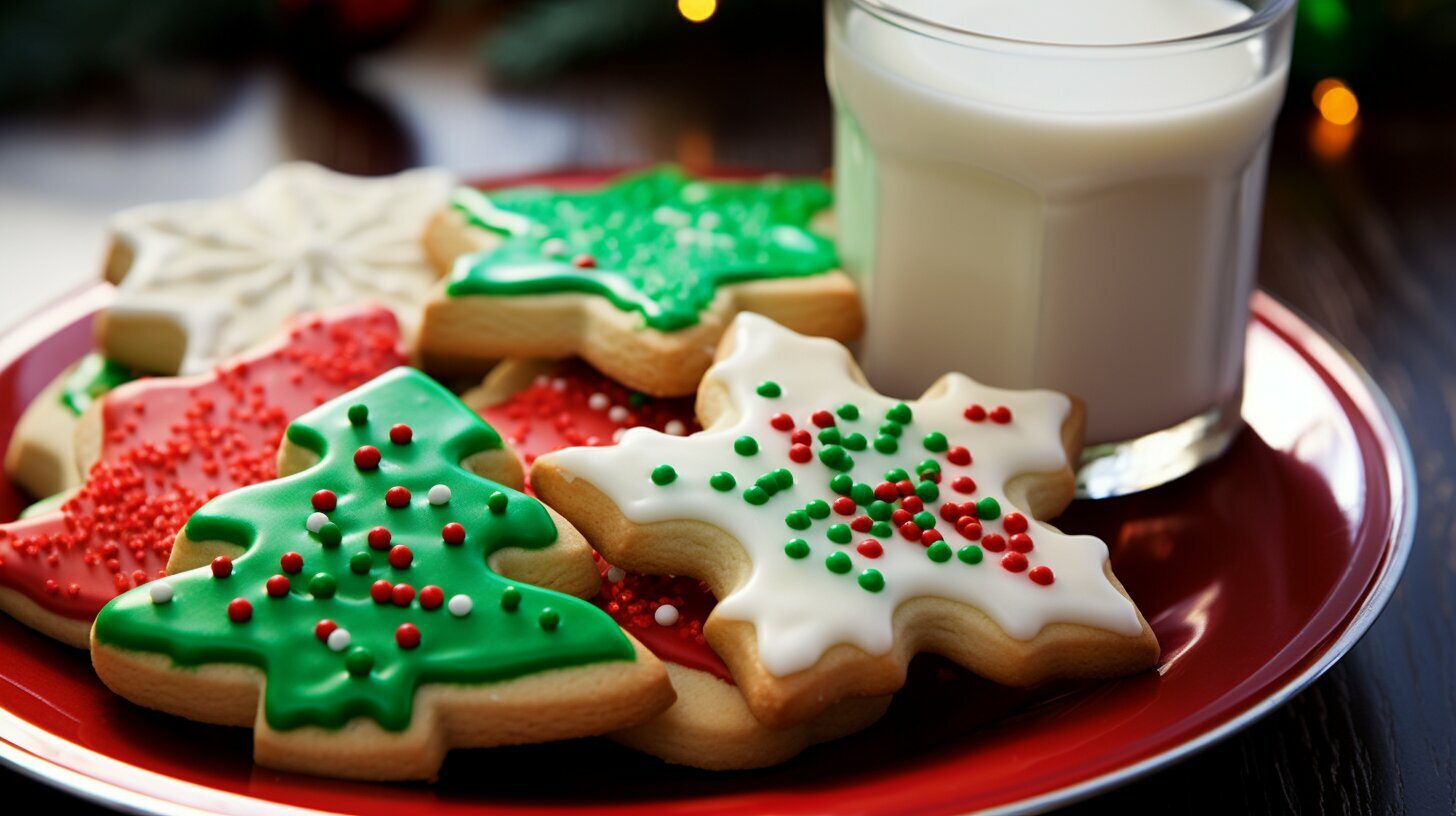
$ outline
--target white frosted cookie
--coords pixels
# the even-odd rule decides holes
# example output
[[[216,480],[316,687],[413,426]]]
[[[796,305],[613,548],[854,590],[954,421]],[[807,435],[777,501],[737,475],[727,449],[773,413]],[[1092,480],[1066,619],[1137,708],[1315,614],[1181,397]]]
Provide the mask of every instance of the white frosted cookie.
[[[918,651],[936,652],[995,682],[1020,685],[1058,677],[1107,677],[1151,667],[1159,656],[1156,638],[1109,568],[1107,546],[1097,538],[1064,534],[1043,522],[1069,504],[1075,487],[1070,466],[1080,447],[1081,405],[1057,392],[990,389],[961,374],[947,374],[916,401],[901,402],[870,390],[846,348],[834,341],[797,334],[759,315],[743,313],[731,325],[698,394],[697,413],[704,431],[679,437],[640,428],[625,431],[616,447],[570,448],[538,457],[529,478],[539,496],[569,519],[610,562],[631,571],[704,579],[720,601],[703,628],[709,643],[728,666],[755,716],[771,727],[803,722],[844,698],[894,692],[903,682],[907,661]]]
[[[423,301],[438,276],[425,257],[420,242],[427,220],[447,202],[453,179],[441,169],[421,169],[381,178],[349,177],[310,163],[289,163],[273,169],[247,190],[219,198],[147,205],[123,211],[112,219],[114,239],[106,276],[119,287],[115,302],[97,318],[99,344],[109,358],[141,370],[167,374],[197,374],[271,336],[287,319],[299,313],[374,299],[393,308],[408,336],[417,324]]]

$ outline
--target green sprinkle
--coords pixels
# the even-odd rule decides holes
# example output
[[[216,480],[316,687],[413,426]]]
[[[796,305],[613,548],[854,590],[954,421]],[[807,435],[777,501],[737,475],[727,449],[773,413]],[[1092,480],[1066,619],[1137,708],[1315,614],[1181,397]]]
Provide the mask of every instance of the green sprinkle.
[[[846,496],[851,495],[854,484],[852,478],[848,474],[840,473],[832,477],[829,484],[831,490],[837,494]]]
[[[826,518],[830,515],[831,509],[829,503],[821,499],[813,499],[806,505],[805,510],[810,517],[817,520],[821,520]]]
[[[841,419],[853,421],[858,419],[860,414],[859,408],[855,405],[851,403],[847,403],[840,406],[836,412]]]
[[[755,485],[748,488],[743,492],[743,497],[745,501],[751,505],[759,506],[764,504],[768,501],[770,497],[769,493],[762,488]]]
[[[820,430],[817,435],[818,441],[824,445],[834,445],[839,444],[842,440],[842,435],[839,429],[835,426],[831,426]]]
[[[939,486],[934,482],[927,479],[921,481],[916,485],[915,490],[916,495],[926,502],[934,501],[939,498],[940,492]]]
[[[321,526],[317,534],[322,545],[329,548],[337,547],[341,543],[342,537],[342,531],[335,522],[330,521]]]
[[[884,434],[876,435],[873,445],[874,449],[881,454],[890,455],[896,453],[898,449],[898,441],[892,436]]]
[[[782,390],[780,385],[773,381],[764,381],[758,385],[756,390],[759,395],[766,398],[776,398],[782,395]]]
[[[351,556],[349,562],[350,571],[356,574],[366,574],[372,569],[372,558],[368,552],[358,552]]]
[[[889,519],[893,512],[893,506],[885,501],[875,500],[868,505],[867,512],[871,519],[879,521]]]
[[[829,444],[822,448],[819,453],[820,460],[827,466],[838,469],[845,469],[841,467],[847,457],[847,453],[843,447],[835,444]]]
[[[849,556],[843,551],[834,551],[825,560],[826,567],[832,572],[838,574],[844,574],[850,571],[852,567],[852,562]]]
[[[855,483],[851,489],[850,496],[857,505],[865,506],[874,500],[873,488],[869,485],[865,483]]]
[[[362,646],[354,646],[347,651],[345,658],[345,663],[348,673],[355,677],[364,677],[369,675],[375,664],[374,654],[368,649]]]
[[[950,546],[943,540],[935,542],[926,551],[927,556],[934,562],[941,563],[947,562],[951,558],[952,552]]]
[[[832,542],[838,544],[848,544],[852,538],[852,533],[851,529],[847,524],[841,523],[837,523],[830,526],[826,532],[826,537]]]
[[[978,501],[976,505],[977,509],[977,517],[982,520],[993,520],[999,517],[1001,512],[999,502],[994,498],[988,496]]]
[[[347,418],[351,425],[358,426],[364,425],[368,419],[368,409],[366,405],[360,404],[353,404],[347,410]],[[370,659],[372,667],[372,656]]]
[[[558,628],[560,621],[560,614],[549,607],[542,610],[538,617],[538,624],[543,630],[550,631],[554,631]]]
[[[893,422],[903,425],[910,423],[913,418],[913,413],[909,406],[902,402],[889,409],[886,414],[886,418]]]
[[[502,491],[497,490],[492,492],[488,497],[486,502],[487,506],[492,513],[501,514],[505,512],[509,502],[508,496]]]
[[[919,527],[923,530],[928,530],[933,528],[936,523],[936,516],[928,511],[923,510],[913,515],[912,520]]]
[[[885,587],[885,581],[882,575],[878,570],[872,569],[865,569],[858,577],[858,582],[861,587],[867,591],[874,593],[880,592]]]
[[[938,462],[933,459],[924,459],[916,467],[916,472],[923,477],[926,472],[940,472],[941,468]]]
[[[810,552],[810,548],[808,544],[804,539],[795,538],[788,541],[784,547],[784,551],[787,556],[793,559],[802,559],[808,556]]]
[[[521,592],[513,586],[508,586],[503,590],[500,601],[501,608],[506,611],[515,611],[520,605],[522,598]]]
[[[649,398],[643,393],[635,391],[631,391],[628,395],[628,403],[630,407],[639,407],[645,404]]]
[[[885,435],[897,438],[901,436],[903,432],[902,426],[894,422],[888,421],[881,424],[878,429],[879,433]]]
[[[755,481],[755,485],[770,496],[776,494],[779,490],[778,480],[773,472],[769,472],[761,475]]]
[[[923,439],[923,444],[926,449],[935,453],[940,453],[946,451],[949,447],[947,438],[944,433],[938,431],[934,431],[925,435]]]
[[[850,450],[855,451],[862,451],[866,449],[867,445],[867,441],[863,434],[855,432],[844,436],[843,445]]]
[[[315,597],[321,599],[328,599],[334,596],[337,590],[337,581],[330,573],[319,572],[310,579],[308,586],[309,592]]]
[[[674,468],[667,464],[661,464],[654,468],[651,474],[651,479],[653,483],[659,486],[664,486],[670,484],[676,480],[677,474]]]
[[[750,456],[754,455],[758,452],[759,446],[757,442],[752,436],[745,435],[737,438],[734,443],[734,449],[737,454],[744,456]]]
[[[964,547],[958,551],[957,556],[961,561],[969,565],[979,564],[983,559],[984,555],[982,549],[977,545],[972,544]]]
[[[871,535],[875,537],[884,539],[890,537],[893,532],[892,527],[889,521],[877,521],[872,524],[871,531]]]
[[[893,483],[908,480],[909,476],[905,469],[896,467],[885,472],[885,480]]]
[[[709,480],[710,486],[714,489],[721,492],[725,492],[732,489],[736,486],[736,479],[732,474],[726,471],[719,471],[711,476]]]
[[[803,510],[793,510],[785,518],[786,524],[791,528],[797,530],[806,530],[813,524],[808,514]]]
[[[792,473],[786,468],[781,468],[772,472],[771,475],[774,480],[776,487],[780,490],[786,490],[794,484],[794,478]]]

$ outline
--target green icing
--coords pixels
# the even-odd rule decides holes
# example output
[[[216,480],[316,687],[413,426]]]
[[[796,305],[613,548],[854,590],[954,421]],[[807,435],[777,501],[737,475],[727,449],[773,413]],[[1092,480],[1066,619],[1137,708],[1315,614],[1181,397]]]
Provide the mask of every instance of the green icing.
[[[99,354],[91,353],[82,358],[64,381],[61,394],[61,403],[76,415],[82,414],[94,400],[119,386],[135,379],[135,375],[130,369]]]
[[[668,332],[695,325],[720,287],[749,281],[820,274],[839,266],[833,242],[808,228],[813,216],[831,205],[828,187],[815,180],[712,181],[690,178],[674,167],[665,167],[623,177],[599,190],[563,191],[540,187],[515,188],[487,194],[471,189],[458,190],[453,203],[471,223],[504,236],[501,246],[458,259],[446,289],[451,296],[586,293],[604,297],[620,309],[640,313],[648,327]],[[579,256],[589,256],[596,266],[584,269],[572,263]]]
[[[558,537],[553,521],[540,502],[468,472],[457,464],[474,453],[501,447],[499,435],[437,382],[413,369],[399,368],[306,414],[288,427],[287,438],[322,457],[316,466],[292,476],[227,493],[202,506],[185,528],[192,540],[220,540],[248,549],[235,560],[232,576],[217,580],[206,567],[169,577],[176,596],[168,603],[154,603],[146,585],[110,601],[95,621],[96,638],[121,648],[167,654],[180,666],[238,662],[260,668],[267,676],[263,707],[269,724],[280,730],[310,725],[338,728],[354,717],[369,717],[391,731],[408,727],[416,689],[424,683],[488,683],[562,667],[634,658],[634,647],[609,616],[588,602],[539,588],[511,584],[488,568],[487,557],[505,547],[543,548]],[[342,531],[342,542],[327,547],[305,528],[314,492],[334,490],[338,506],[327,515]],[[391,567],[387,550],[370,549],[366,535],[376,524],[391,530],[391,545],[408,545],[414,560],[405,570]],[[281,574],[280,557],[290,551],[303,554],[303,570],[289,576],[291,591],[285,598],[270,598],[264,586],[269,577]],[[369,587],[379,579],[412,585],[417,595],[407,607],[375,603]],[[317,622],[332,619],[352,636],[349,648],[335,652],[314,634]],[[362,471],[354,466],[353,453],[362,445],[375,445],[383,455],[377,470]],[[408,650],[395,641],[396,628],[407,622],[419,627],[420,645]],[[236,597],[252,602],[252,620],[231,622],[226,607]],[[413,494],[408,508],[388,508],[384,492],[399,484]],[[419,592],[431,584],[443,588],[446,605],[424,610]],[[401,421],[415,430],[410,445],[392,444],[388,428]],[[445,544],[441,529],[450,521],[464,525],[465,542]],[[449,503],[431,506],[426,496],[436,483],[452,488]],[[457,617],[447,606],[456,594],[471,598],[469,614]],[[368,419],[351,425],[348,406],[367,405]],[[488,505],[496,493],[509,500],[496,511]]]

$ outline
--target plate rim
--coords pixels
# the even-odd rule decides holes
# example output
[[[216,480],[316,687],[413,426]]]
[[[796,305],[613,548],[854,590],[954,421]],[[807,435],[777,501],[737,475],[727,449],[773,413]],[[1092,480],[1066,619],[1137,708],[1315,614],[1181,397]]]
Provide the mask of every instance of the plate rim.
[[[1262,322],[1285,342],[1315,362],[1356,404],[1363,416],[1380,420],[1369,424],[1390,484],[1392,522],[1379,572],[1368,585],[1360,604],[1348,615],[1342,631],[1307,668],[1244,711],[1204,733],[1130,765],[1049,792],[974,812],[995,816],[1039,813],[1065,806],[1128,783],[1193,756],[1253,724],[1294,697],[1330,669],[1362,639],[1389,602],[1404,571],[1413,546],[1418,505],[1418,486],[1413,457],[1404,427],[1390,400],[1365,367],[1324,329],[1274,295],[1258,287],[1251,298],[1251,319]],[[181,814],[217,814],[230,812],[176,802],[98,778],[13,743],[7,722],[42,739],[60,739],[75,749],[103,761],[124,766],[134,773],[164,777],[175,783],[204,788],[223,798],[243,800],[262,812],[295,814],[328,813],[207,787],[135,766],[56,736],[0,707],[0,765],[92,803],[132,813]],[[0,366],[9,365],[45,337],[104,306],[114,295],[113,285],[95,281],[46,304],[0,332]]]

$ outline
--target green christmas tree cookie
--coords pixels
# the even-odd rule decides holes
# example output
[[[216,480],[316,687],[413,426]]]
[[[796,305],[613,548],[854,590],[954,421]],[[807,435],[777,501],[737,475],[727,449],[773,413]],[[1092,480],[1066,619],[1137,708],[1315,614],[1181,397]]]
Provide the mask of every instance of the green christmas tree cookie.
[[[564,594],[508,580],[492,570],[487,560],[504,548],[563,548],[589,559],[577,532],[534,499],[461,466],[502,447],[501,437],[448,391],[418,371],[402,367],[308,413],[288,426],[283,461],[318,461],[292,476],[225,494],[204,505],[187,524],[178,550],[241,551],[121,595],[102,610],[92,632],[93,660],[103,682],[135,702],[203,721],[256,726],[256,757],[261,764],[330,775],[364,778],[413,778],[433,776],[448,746],[481,746],[594,734],[640,721],[664,708],[673,697],[660,665],[593,605]]]

